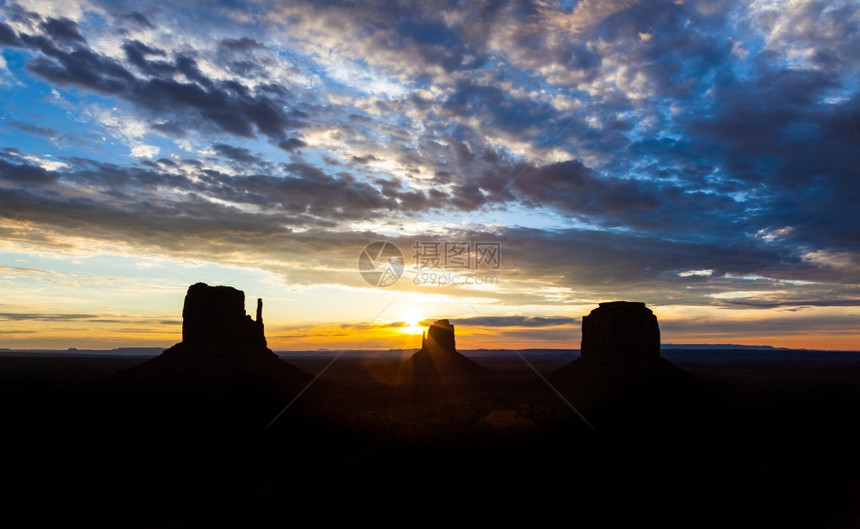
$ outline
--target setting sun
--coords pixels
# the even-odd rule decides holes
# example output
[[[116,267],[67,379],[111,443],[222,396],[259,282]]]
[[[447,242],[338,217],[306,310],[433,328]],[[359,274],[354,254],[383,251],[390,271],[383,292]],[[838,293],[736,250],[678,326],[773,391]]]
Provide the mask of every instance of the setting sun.
[[[422,319],[420,315],[414,310],[403,313],[403,319],[404,325],[401,330],[402,333],[415,335],[423,333],[425,329],[420,323]]]

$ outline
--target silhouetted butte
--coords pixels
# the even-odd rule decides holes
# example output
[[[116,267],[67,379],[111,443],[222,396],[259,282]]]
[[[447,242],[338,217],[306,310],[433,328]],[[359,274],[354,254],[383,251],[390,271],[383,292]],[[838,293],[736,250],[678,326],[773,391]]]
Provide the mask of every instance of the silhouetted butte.
[[[284,361],[267,347],[262,316],[262,299],[257,300],[256,320],[245,313],[245,297],[243,291],[227,286],[210,286],[201,282],[188,287],[183,306],[182,341],[167,349],[160,355],[132,368],[118,372],[104,386],[129,393],[190,396],[205,399],[213,396],[251,400],[276,396],[278,401],[301,390],[312,378],[310,374]]]
[[[440,319],[432,323],[422,338],[422,348],[405,362],[408,372],[418,376],[475,375],[490,372],[485,368],[479,365],[456,350],[454,325],[446,319]]]
[[[264,333],[264,327],[262,317],[262,299],[257,299],[256,321],[245,313],[245,299],[243,291],[227,286],[209,286],[203,283],[198,283],[189,287],[183,308],[182,342],[186,344],[196,344],[219,348],[239,346],[245,348],[266,347],[267,343]]]
[[[553,377],[557,379],[612,379],[641,380],[686,377],[687,373],[660,357],[660,330],[656,315],[641,302],[614,301],[602,303],[582,320],[581,357],[554,372]]]

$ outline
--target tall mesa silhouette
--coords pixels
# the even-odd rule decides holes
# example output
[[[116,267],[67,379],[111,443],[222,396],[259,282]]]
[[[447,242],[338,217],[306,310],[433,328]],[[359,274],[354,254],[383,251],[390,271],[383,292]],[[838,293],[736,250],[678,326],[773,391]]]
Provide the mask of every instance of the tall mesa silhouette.
[[[197,400],[210,399],[214,407],[226,400],[231,407],[238,400],[259,405],[257,414],[270,413],[271,407],[296,394],[312,380],[312,375],[286,362],[267,347],[262,315],[263,299],[257,299],[256,319],[245,313],[245,293],[230,286],[211,286],[204,283],[197,283],[188,287],[183,306],[182,341],[167,349],[163,353],[136,366],[118,372],[105,382],[102,386],[129,395],[157,395],[165,397],[189,397]]]
[[[657,318],[644,302],[614,301],[601,303],[587,315],[582,318],[581,356],[553,373],[553,379],[561,381],[575,379],[645,381],[655,379],[675,379],[688,377],[687,373],[660,356],[661,345],[659,324]]]

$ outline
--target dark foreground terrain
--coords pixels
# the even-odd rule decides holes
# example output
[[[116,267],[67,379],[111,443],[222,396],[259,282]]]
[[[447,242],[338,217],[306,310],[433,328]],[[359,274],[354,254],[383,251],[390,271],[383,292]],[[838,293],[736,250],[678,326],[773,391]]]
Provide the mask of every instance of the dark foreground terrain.
[[[662,356],[691,375],[677,379],[565,378],[555,372],[577,357],[570,351],[479,351],[465,354],[493,372],[484,376],[434,378],[405,373],[396,354],[347,353],[329,365],[334,353],[282,354],[282,358],[313,376],[329,366],[314,384],[293,401],[301,388],[281,392],[263,391],[249,383],[179,392],[173,389],[136,394],[100,383],[146,357],[6,353],[0,357],[0,394],[3,424],[4,527],[78,526],[83,527],[296,527],[371,524],[378,527],[633,527],[638,526],[860,528],[860,354],[783,351],[670,351]]]

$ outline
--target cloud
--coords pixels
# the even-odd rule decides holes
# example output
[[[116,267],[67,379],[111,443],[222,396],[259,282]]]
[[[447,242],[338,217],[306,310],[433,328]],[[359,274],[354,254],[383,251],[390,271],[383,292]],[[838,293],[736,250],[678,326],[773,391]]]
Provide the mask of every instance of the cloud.
[[[35,313],[0,313],[0,319],[11,321],[47,321],[51,322],[74,321],[82,320],[91,321],[100,321],[98,316],[94,314],[68,313],[57,314]]]
[[[266,262],[275,273],[299,274],[311,281],[357,283],[352,265],[357,251],[370,240],[387,239],[411,249],[413,238],[352,230],[348,224],[354,220],[402,218],[401,201],[428,213],[432,207],[426,194],[411,194],[396,180],[359,181],[348,174],[331,175],[309,164],[294,163],[281,166],[279,176],[249,173],[224,174],[198,161],[190,173],[179,172],[176,165],[164,159],[135,169],[80,158],[66,169],[48,171],[12,153],[0,161],[0,175],[8,185],[0,187],[0,216],[11,221],[27,219],[59,243],[84,233],[90,238],[186,257],[244,262]],[[777,300],[808,300],[813,293],[825,299],[850,299],[850,291],[845,289],[846,268],[832,266],[831,254],[793,245],[791,239],[767,240],[759,238],[689,237],[669,226],[658,232],[575,228],[548,230],[519,227],[441,231],[433,240],[499,241],[502,247],[501,290],[491,294],[512,304],[556,302],[535,287],[564,286],[589,298],[624,297],[631,291],[657,302],[677,301],[717,303],[710,294],[747,288],[744,277],[758,276],[784,282],[802,280],[824,283],[820,285],[792,284],[789,293],[776,292]],[[538,199],[562,194],[553,182],[570,177],[588,182],[595,178],[576,163],[525,176],[541,186]],[[223,144],[213,146],[213,151],[229,160],[251,162],[257,159],[249,150]],[[611,210],[596,194],[592,214]],[[88,197],[73,189],[90,189]],[[33,187],[32,182],[41,182],[51,187]],[[848,253],[839,262],[852,262]]]
[[[767,309],[787,307],[803,308],[816,307],[860,307],[860,298],[850,299],[839,298],[833,299],[820,298],[814,299],[795,298],[791,299],[763,299],[754,297],[745,299],[730,299],[720,300],[718,304],[739,307],[746,307],[762,309]]]
[[[763,36],[766,49],[778,54],[793,65],[798,65],[804,68],[813,67],[832,67],[837,64],[857,66],[858,58],[849,50],[855,50],[860,44],[860,34],[857,30],[856,21],[856,5],[849,1],[823,1],[817,0],[792,5],[792,9],[780,9],[778,4],[764,3],[753,5],[746,18]]]
[[[124,167],[90,160],[77,159],[73,168],[62,172],[63,186],[53,190],[32,186],[36,184],[56,184],[61,173],[45,170],[18,156],[0,159],[0,177],[10,186],[0,188],[0,203],[4,204],[2,217],[9,219],[39,218],[38,223],[62,233],[86,233],[90,236],[112,240],[133,240],[165,249],[199,248],[202,256],[211,247],[204,240],[210,236],[216,246],[227,247],[233,242],[239,247],[258,245],[267,249],[273,237],[288,237],[294,229],[306,229],[318,226],[332,228],[351,219],[373,218],[399,209],[398,200],[403,199],[415,205],[426,201],[390,185],[385,192],[348,175],[332,176],[310,165],[297,163],[286,165],[278,176],[249,173],[230,175],[211,169],[184,174],[168,161],[151,164],[149,169]],[[254,159],[249,151],[224,145],[216,145],[215,151],[232,159]],[[92,190],[90,196],[81,196],[78,187]]]
[[[55,183],[59,176],[57,172],[37,166],[35,166],[22,159],[16,160],[4,160],[0,159],[0,178],[8,182],[13,182],[17,184],[42,185]]]
[[[860,135],[856,6],[849,2],[809,2],[776,8],[767,3],[584,1],[570,8],[546,2],[462,3],[438,1],[396,5],[386,2],[262,2],[256,12],[200,9],[193,14],[169,6],[137,11],[85,3],[73,8],[4,6],[0,34],[15,76],[37,87],[32,77],[65,95],[64,116],[80,117],[80,108],[111,109],[94,115],[141,160],[118,156],[106,146],[75,144],[75,149],[63,150],[70,126],[65,120],[18,112],[5,127],[39,136],[49,147],[43,152],[10,136],[0,159],[0,216],[6,223],[27,223],[42,243],[62,245],[83,234],[95,241],[126,244],[176,255],[259,263],[300,283],[350,284],[356,250],[374,238],[390,238],[409,247],[408,229],[430,226],[428,237],[502,241],[505,263],[500,288],[492,294],[501,303],[565,303],[631,294],[657,302],[782,307],[854,304],[860,239],[855,225]],[[751,290],[749,277],[764,277]]]
[[[149,30],[154,29],[154,26],[145,15],[133,10],[132,12],[117,14],[117,19],[122,22],[139,29]]]
[[[536,328],[577,325],[581,323],[578,319],[560,316],[549,316],[545,317],[533,316],[474,316],[476,317],[459,318],[452,322],[456,325],[473,327],[517,327]],[[421,321],[422,325],[433,323],[432,320]]]
[[[712,269],[702,269],[700,270],[688,270],[683,272],[679,272],[678,275],[680,277],[709,277],[714,274]]]
[[[17,121],[11,121],[6,124],[7,126],[16,128],[30,134],[52,138],[56,137],[60,135],[59,131],[50,127],[47,127],[35,124]]]
[[[0,265],[0,270],[6,275],[20,276],[21,275],[51,275],[55,273],[47,270],[26,267],[8,266]]]
[[[4,22],[0,21],[0,43],[4,46],[17,47],[23,45],[19,38],[17,34],[9,25]]]
[[[810,70],[775,70],[767,66],[754,78],[746,81],[730,80],[716,88],[712,118],[691,120],[686,127],[688,131],[713,147],[720,154],[714,161],[747,185],[743,192],[754,198],[763,229],[780,223],[793,225],[792,237],[809,245],[845,248],[857,240],[846,232],[844,219],[851,216],[851,207],[860,197],[849,176],[860,161],[858,139],[850,124],[860,122],[860,98],[855,94],[845,101],[834,103],[828,102],[828,96],[838,85],[833,72]]]
[[[172,61],[165,60],[168,53],[134,40],[127,41],[122,45],[127,60],[146,77],[138,76],[117,59],[103,55],[91,49],[73,20],[49,18],[40,25],[45,32],[40,35],[20,34],[19,41],[37,53],[28,63],[28,69],[45,79],[61,86],[75,85],[103,95],[120,97],[146,113],[164,131],[185,131],[201,119],[215,130],[250,139],[259,133],[277,142],[286,140],[287,131],[298,125],[282,110],[286,103],[272,91],[253,93],[238,80],[217,81],[205,76],[192,56],[177,54]]]
[[[247,148],[237,147],[221,143],[212,144],[212,147],[216,152],[240,166],[257,165],[264,162],[261,158],[255,155]]]
[[[302,148],[308,145],[302,140],[298,138],[288,138],[277,143],[278,147],[288,152],[294,151]]]

